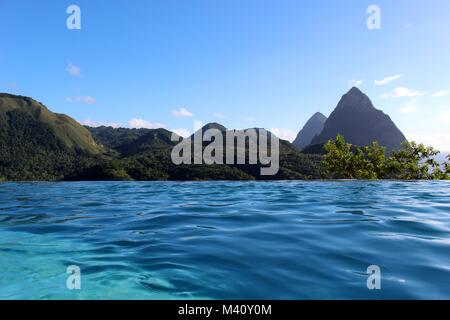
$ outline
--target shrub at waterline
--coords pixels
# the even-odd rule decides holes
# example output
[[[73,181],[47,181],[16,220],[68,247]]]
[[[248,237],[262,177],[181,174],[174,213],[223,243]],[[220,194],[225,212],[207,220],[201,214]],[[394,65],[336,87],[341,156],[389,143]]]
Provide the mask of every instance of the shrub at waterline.
[[[323,159],[323,163],[327,173],[327,178],[342,179],[388,179],[411,180],[445,180],[450,179],[450,165],[447,161],[443,166],[437,162],[434,158],[440,152],[433,148],[412,142],[405,141],[399,151],[391,151],[390,155],[386,157],[386,148],[380,146],[377,142],[373,142],[371,146],[367,146],[362,148],[346,142],[342,135],[338,135],[335,140],[329,140],[324,147],[327,152]]]

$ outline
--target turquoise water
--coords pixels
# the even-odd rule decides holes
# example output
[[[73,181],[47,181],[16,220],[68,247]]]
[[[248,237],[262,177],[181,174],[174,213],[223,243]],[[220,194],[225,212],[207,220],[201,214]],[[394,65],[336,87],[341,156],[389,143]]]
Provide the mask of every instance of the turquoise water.
[[[174,182],[52,183],[0,184],[0,299],[317,299],[450,299],[450,183],[444,182],[348,182]],[[66,286],[66,267],[77,264],[81,269],[81,290],[68,290]],[[381,269],[381,290],[368,291],[366,270],[369,265],[378,265]]]

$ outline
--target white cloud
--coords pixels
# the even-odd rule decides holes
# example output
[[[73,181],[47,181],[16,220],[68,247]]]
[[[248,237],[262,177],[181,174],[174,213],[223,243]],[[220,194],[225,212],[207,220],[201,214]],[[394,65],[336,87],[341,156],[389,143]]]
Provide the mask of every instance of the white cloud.
[[[363,79],[359,79],[361,80],[350,80],[348,83],[349,86],[353,87],[357,87],[362,85],[363,83]]]
[[[426,93],[418,90],[414,90],[404,87],[399,87],[388,93],[381,95],[382,98],[390,98],[409,97],[420,97],[426,95]]]
[[[448,90],[442,90],[440,91],[439,91],[433,94],[432,97],[445,97],[449,95],[450,93],[450,91]]]
[[[411,30],[412,29],[414,29],[414,24],[410,22],[406,23],[403,25],[403,28]]]
[[[86,119],[80,123],[82,123],[84,125],[92,127],[97,127],[104,126],[108,127],[119,128],[120,126],[120,124],[119,123],[109,122],[98,121],[94,121],[90,119]]]
[[[418,143],[422,143],[428,146],[431,146],[443,152],[445,151],[448,152],[450,151],[450,133],[444,132],[440,132],[442,133],[422,134],[416,134],[412,133],[410,134],[406,134],[408,140],[410,141],[414,141]]]
[[[297,135],[297,134],[294,130],[287,128],[272,128],[271,131],[274,134],[279,138],[283,140],[286,140],[291,142],[294,141]]]
[[[91,96],[74,96],[72,97],[68,97],[65,99],[69,102],[76,103],[81,103],[91,105],[95,104],[97,102],[95,98]]]
[[[166,127],[164,124],[158,123],[152,123],[146,120],[138,118],[134,118],[128,121],[128,125],[130,128],[134,128],[138,129],[142,128],[151,129],[165,128]]]
[[[405,76],[401,74],[397,74],[397,75],[392,76],[384,78],[384,79],[379,80],[375,80],[374,83],[376,86],[380,86],[388,84],[394,81],[404,77]]]
[[[247,117],[246,119],[245,117],[245,121],[251,123],[255,122],[255,119],[251,117]]]
[[[213,113],[213,116],[220,119],[225,119],[227,118],[224,114],[220,112],[215,112],[217,113]]]
[[[77,66],[71,63],[73,62],[69,61],[67,68],[68,69],[66,69],[69,74],[69,75],[74,76],[81,76],[81,69]]]
[[[182,128],[178,129],[172,129],[171,131],[184,138],[191,136],[191,132],[189,130]]]
[[[193,113],[184,108],[180,108],[179,110],[172,110],[171,112],[173,116],[178,117],[193,117]]]

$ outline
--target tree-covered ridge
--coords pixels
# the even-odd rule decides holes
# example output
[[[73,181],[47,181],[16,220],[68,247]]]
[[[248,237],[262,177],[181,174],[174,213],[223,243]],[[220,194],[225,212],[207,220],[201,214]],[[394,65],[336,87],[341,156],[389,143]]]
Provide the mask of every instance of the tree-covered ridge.
[[[100,144],[106,148],[116,150],[128,145],[132,143],[139,138],[151,131],[151,129],[147,129],[143,128],[139,129],[119,128],[116,128],[104,126],[95,127],[85,126],[91,133],[96,141]]]
[[[118,145],[112,148],[109,153],[115,156],[111,159],[128,173],[129,178],[136,180],[241,180],[275,179],[277,180],[308,179],[320,178],[321,174],[320,156],[301,154],[293,145],[286,141],[280,141],[280,169],[276,176],[261,176],[260,171],[262,164],[223,165],[217,164],[208,165],[204,164],[176,165],[172,163],[171,154],[173,147],[178,143],[171,140],[172,133],[164,129],[148,129],[141,134],[137,134],[133,129],[95,128],[90,128],[95,136],[102,136],[102,144],[112,139],[107,135],[116,136],[127,136],[127,143]],[[225,134],[230,131],[224,127],[217,124],[208,124],[198,131],[202,134],[208,129],[217,128]],[[95,178],[95,170],[88,168],[86,172],[81,172],[74,178],[84,180],[89,176]],[[203,149],[207,147],[209,143],[204,141]]]
[[[327,178],[338,179],[388,179],[411,180],[446,180],[450,179],[450,164],[447,162],[442,165],[437,162],[434,158],[440,152],[433,148],[412,142],[405,141],[399,151],[392,150],[389,156],[386,155],[386,148],[379,145],[378,142],[373,142],[372,146],[359,147],[346,142],[342,135],[338,135],[335,140],[329,140],[324,147],[327,153],[323,158],[323,163]]]

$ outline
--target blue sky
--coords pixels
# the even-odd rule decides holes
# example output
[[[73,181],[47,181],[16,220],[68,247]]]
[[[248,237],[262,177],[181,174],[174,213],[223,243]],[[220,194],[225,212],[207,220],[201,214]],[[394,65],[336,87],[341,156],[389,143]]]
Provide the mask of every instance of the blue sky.
[[[389,114],[408,138],[436,146],[442,150],[450,151],[450,14],[450,0],[390,0],[303,1],[295,0],[134,0],[126,1],[110,0],[62,1],[0,0],[0,91],[30,96],[42,102],[55,112],[65,113],[86,124],[107,124],[125,126],[165,127],[179,132],[192,131],[194,121],[217,121],[231,128],[263,127],[273,130],[284,138],[292,138],[315,111],[328,115],[353,82],[371,97],[376,107]],[[381,30],[368,30],[366,8],[373,3],[381,8]],[[81,30],[67,30],[67,6],[75,4],[81,8]]]

